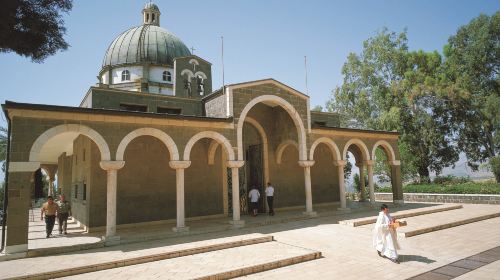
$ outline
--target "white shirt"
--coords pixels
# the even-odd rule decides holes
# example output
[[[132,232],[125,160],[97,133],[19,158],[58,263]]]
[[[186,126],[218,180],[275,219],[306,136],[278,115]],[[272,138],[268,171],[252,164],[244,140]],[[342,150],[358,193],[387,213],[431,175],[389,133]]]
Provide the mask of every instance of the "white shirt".
[[[256,189],[252,189],[249,193],[249,197],[252,203],[253,202],[258,202],[258,200],[260,196],[260,194],[258,190]]]
[[[272,186],[268,186],[265,191],[266,195],[266,196],[270,197],[268,196],[273,196],[274,194],[274,187]]]

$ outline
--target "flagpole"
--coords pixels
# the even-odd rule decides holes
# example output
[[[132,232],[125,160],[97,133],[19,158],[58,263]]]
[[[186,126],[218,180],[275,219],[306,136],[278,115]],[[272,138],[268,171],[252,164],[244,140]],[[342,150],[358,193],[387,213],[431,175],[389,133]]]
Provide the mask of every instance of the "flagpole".
[[[305,81],[306,91],[306,95],[309,95],[308,90],[308,75],[307,71],[308,73],[307,64],[307,56],[304,56],[304,60],[305,72]]]
[[[225,83],[225,79],[224,62],[224,39],[222,35],[221,38],[221,50],[222,66],[222,84],[224,90]]]

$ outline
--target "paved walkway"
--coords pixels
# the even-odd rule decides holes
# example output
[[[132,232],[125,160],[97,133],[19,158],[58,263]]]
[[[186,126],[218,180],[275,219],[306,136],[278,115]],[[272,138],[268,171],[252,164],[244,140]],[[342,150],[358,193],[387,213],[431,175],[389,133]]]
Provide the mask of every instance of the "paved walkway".
[[[216,232],[191,236],[179,236],[175,238],[110,247],[71,253],[63,255],[0,262],[0,278],[6,277],[1,273],[7,269],[24,271],[29,269],[28,261],[35,265],[44,260],[57,266],[63,264],[53,258],[61,258],[68,262],[77,262],[86,258],[117,254],[127,254],[140,255],[149,250],[162,250],[161,246],[167,248],[177,243],[207,240],[235,235],[252,233],[271,234],[281,244],[290,244],[310,250],[322,252],[324,258],[251,275],[245,278],[259,279],[405,279],[440,267],[498,246],[500,245],[500,218],[496,218],[420,235],[400,240],[402,247],[400,251],[401,264],[397,265],[379,257],[371,246],[371,230],[373,226],[351,227],[338,224],[340,220],[353,219],[357,217],[377,214],[376,209],[369,212],[351,213],[340,215],[321,216],[317,218],[260,226],[251,226],[238,230]],[[224,257],[223,251],[208,253],[193,258],[193,264],[187,262],[190,258],[181,263],[174,259],[157,262],[101,271],[98,277],[107,278],[134,279],[151,275],[161,276],[176,269],[181,271],[196,270],[212,259],[216,253],[218,262],[237,262],[242,265],[257,259],[263,260],[269,253],[267,246],[274,246],[275,241],[261,244],[253,250],[249,258],[244,254],[231,253]],[[479,275],[485,279],[495,279],[492,275],[500,275],[499,264],[493,263],[469,273]],[[456,215],[453,210],[441,219],[454,219]],[[477,279],[467,274],[461,275],[461,279]],[[408,203],[404,207],[416,207]],[[92,274],[84,274],[77,277],[84,277]],[[475,211],[473,204],[469,211]],[[259,217],[264,220],[270,217]],[[169,264],[176,262],[177,266]]]
[[[56,222],[53,233],[54,237],[46,239],[45,234],[45,223],[39,219],[40,211],[35,209],[34,214],[34,220],[30,219],[29,228],[28,245],[30,250],[46,248],[55,248],[63,246],[71,246],[96,243],[101,241],[101,237],[105,235],[104,231],[88,233],[78,227],[75,222],[69,222],[68,227],[68,235],[59,235]],[[118,229],[116,234],[120,236],[123,243],[139,241],[146,241],[155,239],[176,237],[180,235],[171,230],[175,226],[175,222],[159,225],[136,227],[125,229]],[[265,214],[254,217],[243,215],[241,217],[245,222],[245,228],[307,219],[311,218],[303,215],[303,209],[298,209],[278,212],[275,216],[271,217]],[[231,226],[229,222],[230,218],[225,217],[206,220],[188,221],[186,225],[190,227],[189,233],[181,233],[192,235],[229,230]],[[353,210],[349,217],[356,218],[366,217],[373,214],[373,209],[369,202],[351,202],[347,205]],[[337,210],[338,205],[329,205],[331,206],[316,207],[315,211],[317,211],[319,217],[337,215],[345,215],[346,213]],[[395,209],[400,210],[422,208],[440,204],[412,203],[408,203]]]
[[[459,280],[485,280],[500,279],[500,261],[496,261],[496,262],[489,264],[478,269],[463,275],[456,278],[454,279]]]

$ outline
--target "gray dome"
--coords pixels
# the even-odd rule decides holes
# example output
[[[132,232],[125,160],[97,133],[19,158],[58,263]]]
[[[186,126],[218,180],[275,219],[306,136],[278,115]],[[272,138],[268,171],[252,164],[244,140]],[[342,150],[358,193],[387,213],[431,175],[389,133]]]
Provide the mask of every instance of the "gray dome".
[[[148,9],[152,10],[159,11],[159,9],[157,5],[151,2],[150,2],[146,4],[144,8],[144,10]]]
[[[122,33],[112,42],[107,51],[103,61],[103,67],[110,66],[148,62],[156,64],[165,64],[173,66],[173,62],[174,58],[192,55],[190,51],[180,39],[165,29],[158,26],[147,24],[132,28]]]

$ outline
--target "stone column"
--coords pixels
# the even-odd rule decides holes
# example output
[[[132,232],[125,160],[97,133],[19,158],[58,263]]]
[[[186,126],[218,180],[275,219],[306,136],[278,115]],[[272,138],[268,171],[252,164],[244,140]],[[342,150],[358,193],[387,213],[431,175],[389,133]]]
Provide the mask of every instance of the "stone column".
[[[6,236],[5,249],[4,253],[9,254],[20,253],[24,253],[28,251],[29,212],[31,200],[31,180],[33,177],[35,171],[40,168],[40,162],[9,162],[8,194],[8,206],[6,215]],[[34,212],[35,219],[40,219],[40,212]]]
[[[366,167],[367,165],[368,179],[369,191],[370,201],[373,205],[375,203],[374,184],[373,172],[374,162],[373,160],[367,160],[369,161],[365,161]]]
[[[393,203],[398,204],[403,204],[404,202],[402,186],[401,171],[401,164],[399,160],[395,160],[393,161],[388,161],[389,166],[390,164],[391,170],[391,181],[393,193]]]
[[[102,169],[106,170],[107,174],[107,202],[106,229],[106,233],[105,238],[107,243],[112,243],[119,242],[120,238],[116,234],[116,214],[117,186],[117,171],[123,167],[126,161],[101,161],[100,165]]]
[[[361,163],[362,164],[357,164],[357,166],[359,169],[359,176],[360,182],[359,180],[360,186],[360,201],[365,201],[365,172],[364,174],[365,165]]]
[[[55,177],[58,169],[58,165],[56,164],[44,164],[40,167],[45,171],[46,171],[49,182],[48,195],[54,197],[55,200],[55,192],[54,187]]]
[[[315,216],[316,212],[313,211],[312,196],[311,183],[311,179],[310,168],[314,165],[315,161],[298,161],[299,165],[304,168],[305,189],[306,203],[306,210],[303,214],[308,215]]]
[[[184,173],[185,169],[189,167],[192,161],[170,161],[169,163],[170,167],[176,170],[176,211],[177,217],[176,222],[176,227],[173,228],[173,231],[177,232],[181,232],[188,231],[190,228],[185,226],[185,202],[184,179]]]
[[[232,202],[233,218],[230,223],[235,227],[244,227],[244,221],[240,219],[240,205],[239,182],[239,168],[244,165],[244,161],[227,161],[227,167],[231,168],[232,182]]]
[[[338,210],[343,211],[348,211],[351,209],[347,208],[346,201],[345,187],[344,172],[344,168],[346,164],[346,160],[338,160],[334,162],[334,165],[337,166],[338,170],[339,182],[339,188],[340,204],[340,208],[338,208]]]

